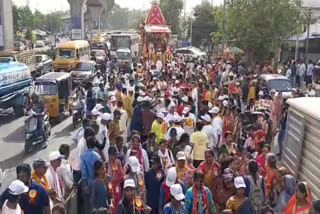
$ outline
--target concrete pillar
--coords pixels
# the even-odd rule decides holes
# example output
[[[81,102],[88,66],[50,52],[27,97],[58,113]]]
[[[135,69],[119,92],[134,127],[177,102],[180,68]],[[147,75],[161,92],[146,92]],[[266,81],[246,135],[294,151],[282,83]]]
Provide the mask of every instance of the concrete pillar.
[[[90,24],[91,28],[89,29],[93,30],[93,33],[95,33],[99,31],[101,27],[101,15],[104,9],[102,6],[88,6],[88,10],[90,18],[89,19],[91,23]]]
[[[14,38],[13,31],[13,19],[12,4],[12,0],[0,0],[0,19],[1,17],[0,24],[0,49],[4,50],[5,49],[12,49],[13,47]]]
[[[71,21],[71,25],[72,33],[71,31],[72,37],[71,35],[72,40],[80,40],[85,38],[84,35],[84,13],[85,13],[87,9],[86,4],[87,0],[68,0],[68,1],[70,5]]]

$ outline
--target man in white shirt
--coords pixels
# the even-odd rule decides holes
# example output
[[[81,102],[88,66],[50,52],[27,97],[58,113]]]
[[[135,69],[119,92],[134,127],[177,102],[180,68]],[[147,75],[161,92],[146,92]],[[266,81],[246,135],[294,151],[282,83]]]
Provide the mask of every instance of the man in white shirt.
[[[49,153],[49,158],[50,164],[46,173],[50,186],[56,193],[57,200],[62,201],[63,201],[64,194],[64,190],[60,181],[59,176],[57,172],[57,169],[60,167],[62,158],[64,158],[64,156],[59,153],[61,152],[57,151],[56,151]]]
[[[107,162],[109,161],[108,150],[110,146],[110,144],[108,134],[108,126],[111,124],[112,120],[112,115],[108,113],[105,113],[101,115],[101,125],[102,125],[101,129],[100,129],[98,134],[96,135],[96,139],[100,145],[102,145],[105,138],[106,140],[106,144],[103,150],[102,151],[103,154],[105,159],[105,162]]]
[[[215,137],[215,143],[214,148],[217,148],[219,145],[221,141],[222,132],[223,128],[223,122],[220,116],[219,115],[219,111],[220,111],[219,107],[216,107],[216,106],[211,109],[210,109],[208,113],[212,115],[213,120],[212,121],[213,132]]]
[[[62,182],[62,187],[66,192],[68,189],[68,193],[70,192],[74,184],[73,179],[72,171],[70,163],[68,162],[68,158],[70,154],[70,146],[66,144],[62,144],[59,148],[59,150],[60,154],[64,156],[64,159],[61,160],[61,164],[60,167],[57,168],[57,172]]]
[[[126,110],[125,111],[123,107],[123,103],[122,101],[118,101],[117,104],[117,109],[121,112],[121,116],[119,121],[120,129],[124,131],[122,135],[121,135],[123,138],[126,145],[127,142],[127,136],[128,120],[128,114]]]
[[[298,68],[298,78],[299,80],[297,81],[299,85],[299,87],[302,87],[303,85],[304,78],[306,70],[306,65],[302,59]]]
[[[211,118],[208,114],[204,114],[206,115],[201,116],[202,122],[203,120],[203,125],[204,125],[202,130],[207,136],[209,140],[208,147],[213,148],[216,144],[215,140],[216,141],[214,134],[212,125],[211,124]]]
[[[173,121],[174,123],[168,130],[166,134],[166,139],[169,140],[170,138],[170,132],[172,128],[175,128],[177,132],[177,140],[179,141],[181,136],[185,131],[181,126],[180,124],[182,119],[177,113],[175,113]]]

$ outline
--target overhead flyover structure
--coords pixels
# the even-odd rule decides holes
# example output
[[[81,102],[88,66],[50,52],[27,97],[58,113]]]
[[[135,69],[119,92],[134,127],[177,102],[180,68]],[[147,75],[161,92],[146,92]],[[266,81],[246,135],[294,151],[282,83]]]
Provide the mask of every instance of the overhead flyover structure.
[[[71,18],[72,40],[77,40],[86,38],[85,37],[85,24],[84,19],[89,20],[89,25],[92,29],[96,29],[94,28],[100,29],[101,25],[101,16],[105,13],[109,11],[114,6],[115,2],[115,0],[68,0],[70,7]]]

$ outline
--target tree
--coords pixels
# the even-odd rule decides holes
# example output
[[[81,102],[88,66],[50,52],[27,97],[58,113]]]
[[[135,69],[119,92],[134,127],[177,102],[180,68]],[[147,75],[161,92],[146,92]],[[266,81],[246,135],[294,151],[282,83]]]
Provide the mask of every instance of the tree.
[[[236,41],[237,45],[244,49],[248,54],[249,59],[254,60],[258,60],[260,61],[274,54],[280,47],[284,40],[296,33],[298,24],[300,19],[300,12],[301,0],[237,0],[229,2],[227,9],[227,25],[226,29],[228,37],[227,39]]]
[[[173,34],[179,34],[181,33],[180,22],[181,14],[183,7],[183,1],[181,0],[161,0],[160,3],[160,7],[168,25],[170,25]]]
[[[211,35],[212,32],[216,32],[218,29],[218,27],[215,21],[215,17],[214,14],[215,10],[209,2],[205,1],[205,2],[198,6],[194,8],[194,12],[195,20],[193,21],[192,34],[192,44],[195,46],[207,45],[211,44],[212,40]]]

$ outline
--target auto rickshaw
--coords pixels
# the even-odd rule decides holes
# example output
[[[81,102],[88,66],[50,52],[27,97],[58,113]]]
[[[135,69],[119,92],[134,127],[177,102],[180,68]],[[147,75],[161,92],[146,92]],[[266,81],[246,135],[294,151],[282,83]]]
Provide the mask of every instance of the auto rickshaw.
[[[36,79],[35,84],[35,93],[39,95],[40,99],[45,103],[46,107],[48,113],[50,118],[54,118],[58,117],[63,113],[67,111],[71,114],[72,100],[72,79],[70,73],[60,72],[51,72],[40,77]]]

